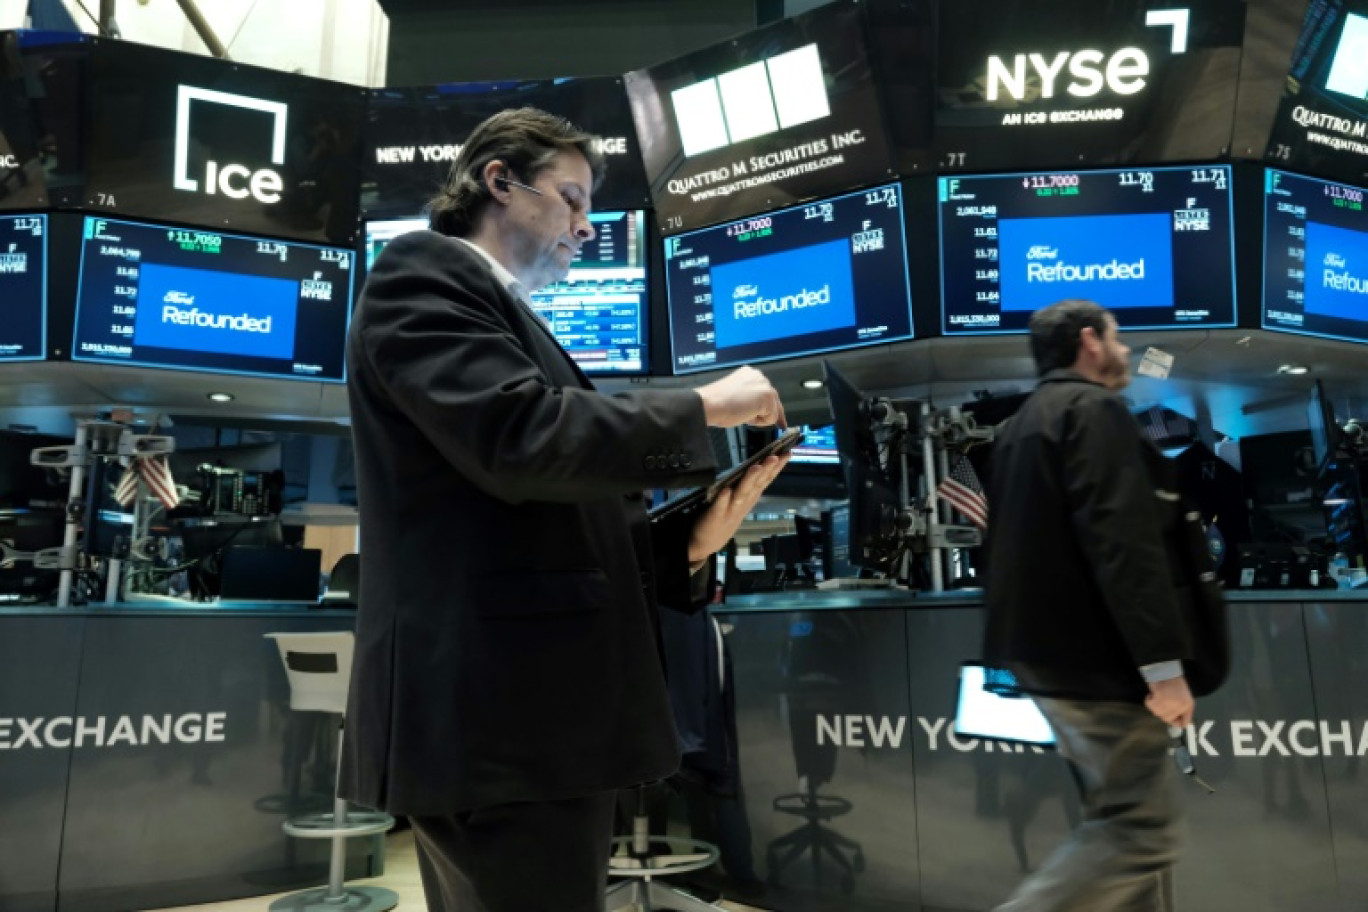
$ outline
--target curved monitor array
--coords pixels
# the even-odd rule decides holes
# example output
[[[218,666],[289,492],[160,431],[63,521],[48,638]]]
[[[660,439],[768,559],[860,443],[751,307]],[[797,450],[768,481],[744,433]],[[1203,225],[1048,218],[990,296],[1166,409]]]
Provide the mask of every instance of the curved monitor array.
[[[597,236],[565,281],[538,292],[532,303],[583,370],[598,375],[684,374],[931,336],[1024,332],[1030,312],[1061,297],[1094,297],[1128,329],[1251,327],[1367,342],[1367,245],[1360,188],[1227,161],[1237,152],[1268,165],[1352,180],[1368,157],[1368,80],[1357,65],[1368,19],[1338,4],[1313,4],[1284,22],[1291,66],[1247,54],[1246,3],[1226,0],[1099,20],[1041,14],[1041,0],[970,0],[928,18],[909,5],[840,0],[620,77],[366,89],[120,42],[0,32],[0,91],[23,92],[23,105],[0,105],[0,210],[0,291],[9,307],[0,360],[52,357],[329,382],[345,380],[344,347],[358,261],[369,262],[440,187],[471,128],[495,110],[534,103],[594,132],[609,175],[595,191]],[[1253,173],[1264,183],[1263,305],[1258,320],[1236,305],[1235,183]],[[63,278],[55,334],[74,338],[47,339],[47,278]],[[78,244],[66,242],[71,215],[27,214],[52,209],[89,213]],[[64,276],[80,253],[74,317]],[[1085,0],[1048,0],[1054,11],[1091,10]],[[1280,98],[1253,87],[1284,85]]]

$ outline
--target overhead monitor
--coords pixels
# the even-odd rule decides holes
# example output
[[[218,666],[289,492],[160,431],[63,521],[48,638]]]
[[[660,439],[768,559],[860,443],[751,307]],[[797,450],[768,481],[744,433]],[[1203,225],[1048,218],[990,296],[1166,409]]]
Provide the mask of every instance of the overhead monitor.
[[[893,174],[893,162],[867,48],[863,3],[838,0],[797,16],[780,20],[717,45],[626,75],[625,80],[660,230],[672,234],[885,180]]]
[[[1265,234],[1263,255],[1264,269],[1262,326],[1266,329],[1287,331],[1357,342],[1368,342],[1368,214],[1365,210],[1365,189],[1269,169],[1265,173]]]
[[[422,210],[444,184],[458,152],[474,127],[500,110],[530,106],[564,117],[596,138],[593,146],[603,157],[606,168],[602,182],[592,193],[595,206],[603,210],[640,208],[649,203],[649,195],[622,77],[592,77],[548,80],[445,84],[408,88],[382,87],[370,91],[363,141],[363,181],[361,204],[365,218],[401,217]]]
[[[87,110],[90,116],[88,177],[83,207],[115,215],[164,220],[179,224],[344,245],[354,243],[360,192],[360,136],[365,114],[366,90],[355,86],[128,42],[98,41],[90,50]]]
[[[1045,168],[1216,160],[1229,154],[1247,4],[1241,0],[1200,0],[1173,4],[1127,0],[1109,4],[1101,16],[1095,0],[960,0],[936,5],[939,37],[936,47],[935,138],[938,170],[980,172],[1018,168]]]
[[[546,321],[558,341],[586,374],[631,375],[649,372],[649,316],[646,218],[643,210],[593,212],[590,216],[596,238],[582,247],[565,279],[531,293],[533,308]],[[366,253],[368,270],[388,242],[403,233],[428,227],[425,217],[368,222],[366,226]]]
[[[4,317],[0,324],[0,362],[13,361],[42,360],[46,354],[46,295],[47,217],[43,215],[0,215],[0,306]]]
[[[1268,164],[1361,184],[1368,175],[1368,66],[1368,4],[1360,0],[1319,0],[1304,5],[1305,13],[1285,78],[1278,80],[1283,89],[1263,154]],[[1250,66],[1257,67],[1257,57]]]
[[[891,184],[810,203],[665,239],[665,259],[674,373],[679,374],[895,341],[912,337],[909,282],[900,185]]]
[[[79,204],[84,165],[81,94],[85,83],[84,68],[87,49],[83,36],[64,33],[23,30],[0,32],[0,210],[21,211]]]
[[[946,335],[1024,332],[1033,312],[1065,298],[1091,299],[1112,311],[1122,329],[1161,329],[1227,327],[1236,325],[1230,166],[1213,166],[1077,172],[1042,172],[939,178],[942,273],[942,329]]]
[[[85,218],[72,355],[73,360],[335,382],[343,382],[345,341],[351,308],[354,251],[95,217]]]

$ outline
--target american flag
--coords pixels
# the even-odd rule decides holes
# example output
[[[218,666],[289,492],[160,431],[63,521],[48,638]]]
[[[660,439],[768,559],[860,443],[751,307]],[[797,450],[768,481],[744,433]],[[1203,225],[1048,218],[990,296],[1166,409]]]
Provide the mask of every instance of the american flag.
[[[986,530],[988,519],[988,504],[981,484],[969,460],[962,454],[956,457],[948,475],[937,487],[937,494],[952,505],[958,512],[981,530]]]
[[[132,505],[137,496],[139,475],[154,494],[168,510],[179,504],[179,497],[169,465],[164,456],[144,456],[134,458],[123,474],[114,492],[115,499],[126,507]]]

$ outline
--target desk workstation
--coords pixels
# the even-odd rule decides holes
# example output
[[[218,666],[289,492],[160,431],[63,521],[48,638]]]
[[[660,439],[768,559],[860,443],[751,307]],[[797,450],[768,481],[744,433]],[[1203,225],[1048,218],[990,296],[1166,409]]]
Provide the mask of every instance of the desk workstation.
[[[331,808],[336,759],[336,715],[291,712],[285,673],[269,632],[352,630],[355,612],[265,604],[230,608],[123,605],[77,609],[0,608],[0,848],[0,908],[10,912],[63,909],[96,912],[171,906],[271,893],[321,882],[328,866],[326,846],[288,838],[280,828],[285,818]],[[379,840],[353,840],[348,847],[350,877],[378,874],[384,858]]]
[[[811,590],[730,598],[714,612],[724,628],[735,674],[740,773],[757,871],[774,885],[772,908],[983,910],[992,908],[1061,841],[1078,816],[1073,784],[1053,751],[960,737],[952,731],[960,664],[980,657],[983,615],[979,593],[827,592]],[[1233,663],[1230,680],[1216,695],[1199,700],[1190,745],[1198,773],[1217,790],[1210,796],[1190,780],[1183,783],[1188,826],[1185,853],[1175,875],[1178,907],[1201,912],[1357,909],[1368,883],[1368,783],[1362,766],[1368,753],[1368,705],[1361,696],[1368,681],[1368,606],[1363,592],[1291,591],[1230,593]],[[848,840],[819,852],[789,835],[804,827]]]

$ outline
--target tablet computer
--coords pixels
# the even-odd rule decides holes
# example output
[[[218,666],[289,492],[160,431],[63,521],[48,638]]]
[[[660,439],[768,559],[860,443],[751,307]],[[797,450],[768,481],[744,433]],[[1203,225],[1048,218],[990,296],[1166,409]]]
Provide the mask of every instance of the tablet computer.
[[[968,662],[961,664],[956,712],[952,723],[956,736],[1024,743],[1041,746],[1052,746],[1055,742],[1053,731],[1034,701],[1019,690],[1015,678],[1010,671]]]
[[[772,455],[781,455],[788,452],[804,440],[804,432],[799,428],[790,428],[743,461],[721,473],[710,485],[691,490],[650,510],[651,520],[658,521],[682,511],[691,511],[699,509],[711,503],[721,491],[740,482],[749,469]]]

